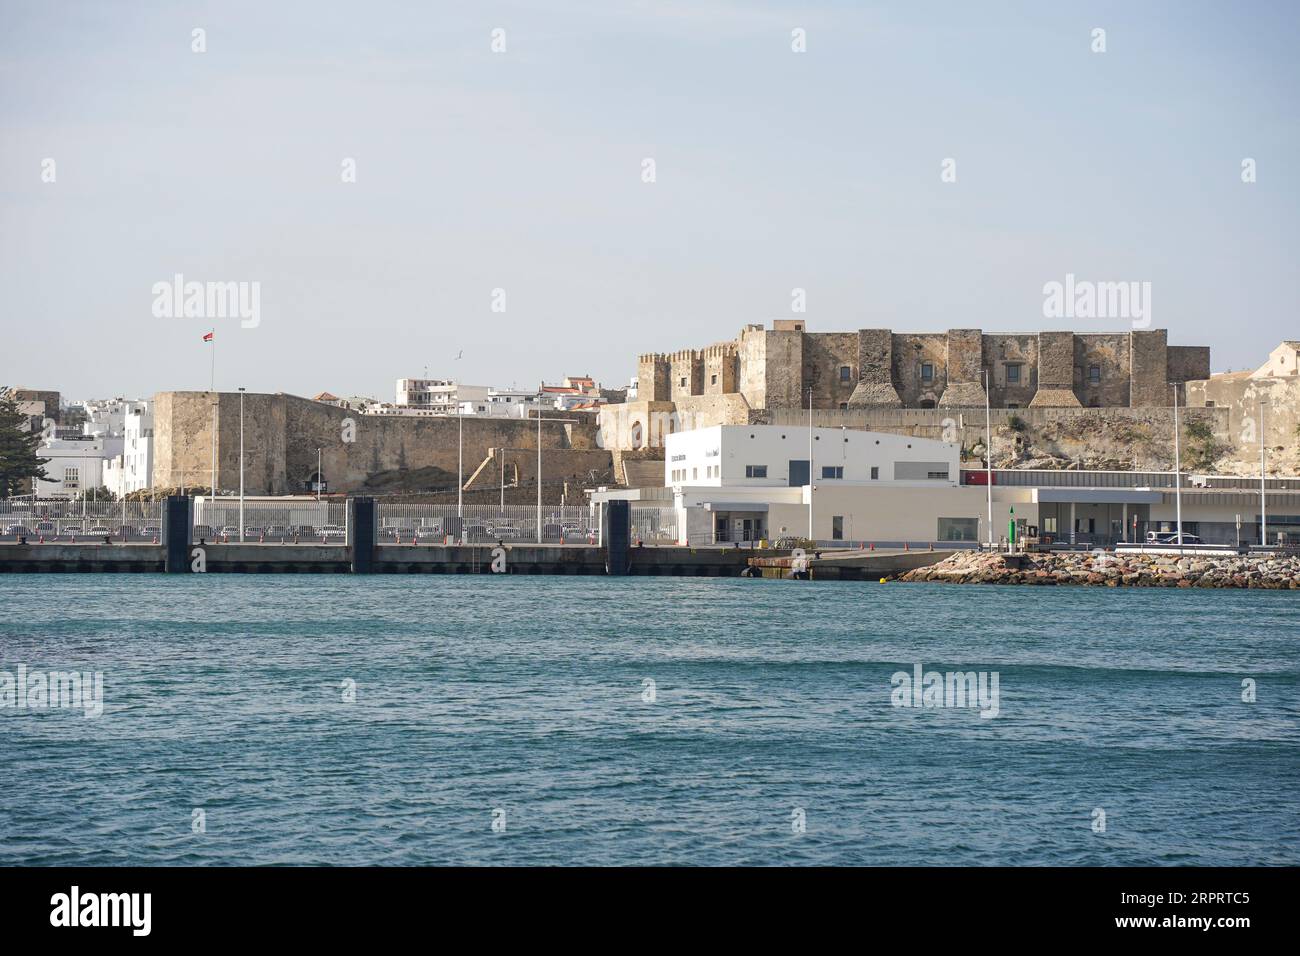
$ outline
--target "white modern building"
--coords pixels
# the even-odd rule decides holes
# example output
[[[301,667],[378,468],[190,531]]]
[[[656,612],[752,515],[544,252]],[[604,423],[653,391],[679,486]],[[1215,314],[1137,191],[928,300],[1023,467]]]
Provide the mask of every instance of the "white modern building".
[[[960,449],[958,444],[894,434],[845,429],[753,425],[725,425],[668,434],[665,439],[665,485],[672,489],[682,543],[748,542],[785,537],[809,538],[809,519],[815,540],[829,542],[958,540],[973,542],[989,534],[985,489],[960,485]],[[1014,504],[1031,502],[1031,489],[998,489],[993,514],[994,528],[1006,529]]]
[[[105,462],[122,455],[123,437],[114,437],[79,439],[48,439],[37,449],[37,454],[48,461],[43,467],[49,480],[36,480],[34,490],[37,497],[73,497],[103,487]]]
[[[539,407],[539,396],[536,390],[489,388],[486,397],[465,400],[460,403],[460,414],[467,416],[502,418],[521,418],[528,417],[530,410]]]
[[[1178,529],[1214,544],[1258,544],[1267,522],[1267,544],[1300,540],[1300,478],[1270,478],[1262,492],[1257,478],[1184,475],[1180,494],[1173,473],[995,469],[991,475],[983,469],[960,470],[957,444],[900,435],[847,429],[815,428],[804,427],[733,425],[670,433],[665,436],[665,488],[595,490],[593,502],[627,498],[641,507],[674,509],[679,544],[706,545],[813,538],[820,545],[862,547],[1006,541],[1014,521],[1016,539],[1088,547],[1143,541],[1149,533],[1172,532]]]
[[[491,390],[486,386],[473,386],[449,380],[408,378],[397,380],[395,405],[401,408],[412,408],[443,415],[455,415],[461,402],[472,402],[487,398]]]
[[[131,402],[123,415],[122,452],[118,455],[105,460],[102,485],[119,496],[149,488],[152,484],[153,444],[154,421],[151,402]]]

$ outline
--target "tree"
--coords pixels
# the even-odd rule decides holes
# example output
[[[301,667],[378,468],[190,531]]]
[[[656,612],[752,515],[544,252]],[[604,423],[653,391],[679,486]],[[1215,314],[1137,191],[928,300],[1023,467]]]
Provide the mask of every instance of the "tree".
[[[43,466],[50,460],[39,457],[37,453],[41,440],[40,432],[24,430],[26,416],[22,414],[9,387],[0,385],[0,497],[8,497],[21,490],[25,481],[29,479],[49,480]]]

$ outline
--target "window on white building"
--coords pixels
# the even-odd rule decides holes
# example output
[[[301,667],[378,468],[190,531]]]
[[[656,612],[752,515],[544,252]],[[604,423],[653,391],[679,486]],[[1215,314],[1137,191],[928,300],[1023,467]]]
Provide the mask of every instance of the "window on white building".
[[[767,465],[746,465],[746,478],[767,478]]]
[[[870,476],[871,480],[879,480],[879,466],[872,466],[870,470]]]
[[[822,479],[843,479],[843,466],[823,466],[821,475]]]
[[[65,489],[74,489],[79,488],[79,467],[65,467],[64,471],[63,482]]]

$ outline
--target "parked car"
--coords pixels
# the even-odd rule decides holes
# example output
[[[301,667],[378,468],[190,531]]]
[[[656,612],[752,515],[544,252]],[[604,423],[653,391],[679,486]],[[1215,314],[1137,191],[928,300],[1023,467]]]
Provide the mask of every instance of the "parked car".
[[[1147,531],[1147,545],[1170,545],[1179,546],[1178,532],[1160,531]],[[1205,544],[1199,536],[1183,534],[1182,545],[1196,545]]]
[[[113,535],[114,533],[113,529],[104,525],[94,525],[89,530],[88,534],[92,536],[97,536]]]
[[[267,538],[274,538],[278,539],[284,537],[288,534],[288,527],[281,525],[271,525],[266,528],[265,533]]]
[[[150,537],[161,535],[162,531],[161,527],[156,525],[146,525],[141,528],[140,532],[141,536]],[[194,528],[195,537],[212,537],[211,528],[205,525],[199,525]]]
[[[486,530],[488,538],[515,539],[519,538],[520,534],[519,530],[510,523],[503,523],[494,525]]]
[[[224,526],[220,532],[220,536],[234,540],[238,540],[239,536],[239,528],[236,526]]]
[[[298,525],[296,526],[288,526],[286,534],[291,537],[312,538],[317,536],[317,532],[314,526],[306,525]]]
[[[481,522],[468,522],[463,525],[463,535],[468,538],[485,536],[488,531],[487,527]]]
[[[327,525],[320,528],[320,533],[325,539],[336,538],[341,539],[346,537],[346,530],[343,526],[335,525]]]
[[[11,525],[6,530],[6,535],[15,537],[24,535],[28,536],[32,535],[32,531],[25,526],[21,525]]]

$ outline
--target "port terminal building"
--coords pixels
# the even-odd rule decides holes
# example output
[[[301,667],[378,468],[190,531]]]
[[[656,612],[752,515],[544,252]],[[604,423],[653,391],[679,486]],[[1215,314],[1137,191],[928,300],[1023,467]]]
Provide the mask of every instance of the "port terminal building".
[[[1183,474],[1180,484],[1172,472],[983,469],[961,465],[959,444],[890,433],[837,428],[773,425],[719,425],[666,435],[663,487],[595,492],[594,501],[623,498],[675,508],[678,543],[696,545],[749,545],[789,538],[809,539],[810,511],[813,541],[825,546],[973,545],[1008,538],[1014,520],[1017,539],[1052,544],[1100,547],[1145,540],[1147,533],[1176,531],[1180,496],[1183,531],[1213,543],[1259,544],[1262,510],[1267,516],[1268,544],[1300,541],[1300,478],[1267,478],[1262,501],[1259,478]]]

